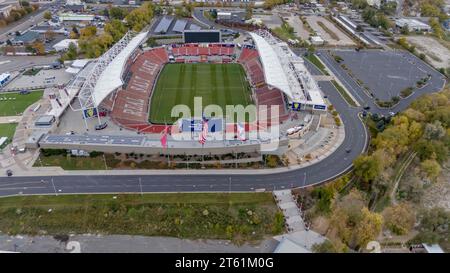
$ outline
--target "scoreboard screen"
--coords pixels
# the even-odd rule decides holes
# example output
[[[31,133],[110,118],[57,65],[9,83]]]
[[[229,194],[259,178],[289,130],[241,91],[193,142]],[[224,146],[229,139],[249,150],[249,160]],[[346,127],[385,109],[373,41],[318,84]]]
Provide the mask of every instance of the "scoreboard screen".
[[[184,43],[220,43],[221,41],[221,34],[219,30],[202,30],[204,31],[199,30],[195,31],[190,31],[188,30],[183,32]]]

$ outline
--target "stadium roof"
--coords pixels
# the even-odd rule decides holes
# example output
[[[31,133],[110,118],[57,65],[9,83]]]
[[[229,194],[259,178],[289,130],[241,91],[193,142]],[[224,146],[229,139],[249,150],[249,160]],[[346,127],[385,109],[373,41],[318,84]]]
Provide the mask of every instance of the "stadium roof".
[[[173,18],[167,17],[163,17],[160,21],[156,27],[154,31],[156,33],[167,32],[173,20]]]
[[[281,90],[283,92],[289,97],[292,98],[292,95],[290,86],[277,54],[273,48],[264,38],[260,36],[255,33],[251,32],[250,34],[252,37],[258,50],[263,67],[266,83]]]
[[[71,65],[72,67],[79,68],[83,68],[89,63],[90,59],[77,59],[76,61],[75,59]]]
[[[306,68],[303,59],[295,54],[286,43],[276,38],[266,31],[261,31],[254,33],[250,33],[254,41],[259,53],[261,62],[264,69],[264,76],[267,84],[277,88],[288,96],[290,102],[311,105],[316,109],[326,109],[326,107],[317,83]]]
[[[183,31],[185,28],[187,24],[187,21],[185,20],[177,20],[173,28],[173,31],[178,32],[183,32]]]
[[[112,92],[123,84],[121,77],[125,64],[127,60],[135,49],[140,45],[147,36],[147,32],[143,32],[135,36],[129,43],[111,62],[105,69],[100,76],[95,86],[94,91],[92,95],[95,106],[97,106]]]
[[[195,24],[191,24],[189,27],[189,30],[200,30],[201,28],[201,27]]]

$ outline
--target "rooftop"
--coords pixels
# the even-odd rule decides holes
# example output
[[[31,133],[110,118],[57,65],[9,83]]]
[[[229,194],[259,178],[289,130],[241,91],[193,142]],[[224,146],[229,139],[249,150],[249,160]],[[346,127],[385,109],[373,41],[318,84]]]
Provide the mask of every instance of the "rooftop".
[[[19,36],[14,37],[14,41],[20,41],[25,43],[29,42],[33,42],[37,39],[39,38],[40,34],[38,32],[32,31],[28,31],[23,34]]]

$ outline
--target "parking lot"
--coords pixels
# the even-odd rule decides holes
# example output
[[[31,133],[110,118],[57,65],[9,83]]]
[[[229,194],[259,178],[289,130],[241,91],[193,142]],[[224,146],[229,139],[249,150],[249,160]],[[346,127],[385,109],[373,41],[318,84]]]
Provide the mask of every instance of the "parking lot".
[[[303,40],[308,40],[310,36],[310,32],[309,31],[300,19],[296,14],[290,14],[290,16],[286,16],[285,18],[288,23],[294,30],[294,34],[299,37]]]
[[[375,97],[383,101],[388,101],[394,96],[399,96],[401,91],[409,87],[415,87],[416,82],[428,76],[428,74],[436,75],[437,72],[432,69],[416,57],[407,52],[381,51],[372,51],[356,52],[353,50],[337,50],[332,53],[340,57],[344,60],[340,63],[341,68],[345,65],[347,73],[353,74],[353,78],[370,93]]]
[[[335,46],[351,46],[355,45],[354,41],[343,32],[337,28],[334,24],[325,18],[321,16],[307,16],[306,18],[308,23],[315,32],[319,35],[326,41],[328,45]]]
[[[65,69],[50,69],[46,70],[42,69],[35,75],[20,75],[13,80],[9,83],[8,83],[4,89],[10,90],[33,89],[65,84],[71,80],[74,75],[66,72],[65,73]]]

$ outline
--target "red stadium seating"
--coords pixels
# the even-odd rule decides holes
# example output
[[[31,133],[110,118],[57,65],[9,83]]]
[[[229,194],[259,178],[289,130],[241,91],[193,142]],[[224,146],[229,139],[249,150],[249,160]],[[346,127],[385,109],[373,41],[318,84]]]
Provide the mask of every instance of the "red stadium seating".
[[[103,104],[105,109],[111,109],[111,119],[120,126],[131,130],[135,130],[141,133],[159,133],[163,131],[165,127],[164,125],[151,124],[148,122],[149,104],[149,99],[159,72],[162,68],[169,60],[169,55],[165,48],[161,47],[142,52],[134,59],[134,63],[129,63],[126,69],[129,69],[124,76],[125,87],[108,97]],[[283,95],[281,91],[275,88],[270,88],[265,84],[264,73],[257,50],[253,49],[244,48],[239,57],[238,62],[242,64],[251,82],[255,88],[256,101],[258,105],[267,105],[267,112],[261,114],[267,118],[273,118],[275,114],[271,111],[270,106],[278,106],[279,110],[277,121],[282,122],[288,118]],[[168,50],[175,58],[175,62],[179,63],[192,62],[207,62],[210,55],[215,57],[210,60],[216,62],[229,63],[233,61],[231,57],[235,54],[235,47],[223,44],[210,44],[206,45],[190,44],[184,44],[182,45],[175,45]],[[246,130],[249,131],[249,124],[246,124]]]
[[[129,72],[131,76],[125,88],[118,91],[113,104],[111,114],[111,118],[122,127],[145,132],[157,132],[165,128],[157,125],[152,125],[148,123],[149,98],[151,94],[157,76],[163,65],[168,62],[168,54],[164,48],[156,48],[145,52],[137,57],[136,61],[130,67]]]
[[[247,48],[243,48],[240,56],[238,62],[242,64],[246,70],[251,82],[256,88],[256,98],[258,106],[265,105],[268,107],[267,112],[264,111],[262,119],[267,118],[274,117],[274,115],[271,111],[270,107],[273,105],[279,105],[279,111],[278,118],[280,122],[284,121],[288,118],[288,114],[286,110],[284,99],[281,91],[277,89],[270,89],[265,83],[264,72],[261,64],[259,60],[259,55],[257,50]]]

